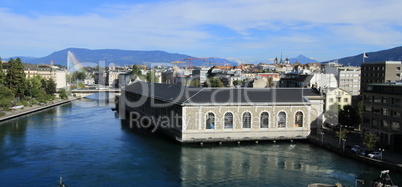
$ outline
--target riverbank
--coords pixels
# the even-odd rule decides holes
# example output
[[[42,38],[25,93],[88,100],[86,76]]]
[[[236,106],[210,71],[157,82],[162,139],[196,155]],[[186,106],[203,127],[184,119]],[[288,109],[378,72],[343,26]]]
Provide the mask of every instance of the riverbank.
[[[19,109],[8,111],[4,111],[5,115],[1,116],[0,118],[0,122],[4,121],[18,117],[28,114],[32,113],[46,109],[56,106],[64,104],[80,99],[81,98],[69,98],[65,100],[59,99],[55,100],[49,103],[42,105],[34,105],[26,107]]]
[[[356,154],[349,148],[354,145],[360,145],[360,143],[356,141],[351,141],[347,142],[345,146],[339,144],[339,140],[331,137],[322,136],[324,137],[310,135],[309,139],[310,143],[316,146],[323,148],[339,155],[353,159],[362,162],[380,167],[389,170],[396,170],[402,172],[402,154],[388,150],[385,150],[382,154],[382,159],[375,159]],[[329,134],[327,131],[325,134]]]

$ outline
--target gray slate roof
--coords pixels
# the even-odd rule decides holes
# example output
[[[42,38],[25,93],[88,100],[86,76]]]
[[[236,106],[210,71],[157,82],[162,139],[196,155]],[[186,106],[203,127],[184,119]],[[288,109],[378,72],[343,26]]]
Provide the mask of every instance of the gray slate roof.
[[[184,105],[253,105],[274,103],[279,104],[306,104],[310,101],[306,98],[314,98],[312,97],[320,98],[320,95],[311,89],[303,88],[260,88],[262,89],[254,88],[210,88],[192,87],[166,84],[142,82],[138,81],[126,87],[126,91],[173,103]]]

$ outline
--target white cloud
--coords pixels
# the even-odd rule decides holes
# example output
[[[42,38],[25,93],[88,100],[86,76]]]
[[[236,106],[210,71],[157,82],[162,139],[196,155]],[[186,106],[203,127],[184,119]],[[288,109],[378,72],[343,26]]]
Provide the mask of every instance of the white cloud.
[[[57,16],[49,16],[44,13],[34,16],[12,13],[6,9],[0,9],[0,17],[8,19],[0,19],[0,40],[14,50],[19,47],[27,49],[36,47],[41,48],[48,52],[69,47],[108,48],[135,49],[141,50],[158,49],[175,52],[188,51],[194,50],[193,55],[198,55],[197,50],[216,54],[220,52],[225,55],[232,56],[239,53],[244,56],[250,50],[260,49],[264,50],[295,48],[310,51],[322,49],[321,45],[352,45],[389,46],[401,44],[402,38],[402,20],[399,15],[402,2],[397,0],[385,1],[380,0],[332,1],[310,0],[306,1],[286,0],[226,0],[222,1],[202,0],[178,1],[172,1],[152,2],[140,4],[105,4],[91,12],[72,16],[62,12]],[[224,34],[214,30],[214,26],[225,28]],[[12,52],[2,46],[1,50],[11,54]]]

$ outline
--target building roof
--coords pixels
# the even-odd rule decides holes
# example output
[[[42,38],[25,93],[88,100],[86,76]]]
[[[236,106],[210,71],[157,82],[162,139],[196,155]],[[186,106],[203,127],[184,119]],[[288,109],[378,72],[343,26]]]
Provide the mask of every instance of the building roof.
[[[362,63],[362,65],[377,64],[382,64],[380,65],[385,64],[401,64],[402,62],[400,61],[381,61],[379,62],[366,62]]]
[[[171,103],[175,103],[183,105],[247,105],[270,104],[308,104],[310,103],[309,99],[321,99],[321,96],[316,92],[311,89],[299,88],[213,88],[191,87],[176,85],[142,82],[138,81],[126,87],[126,91],[153,98]]]

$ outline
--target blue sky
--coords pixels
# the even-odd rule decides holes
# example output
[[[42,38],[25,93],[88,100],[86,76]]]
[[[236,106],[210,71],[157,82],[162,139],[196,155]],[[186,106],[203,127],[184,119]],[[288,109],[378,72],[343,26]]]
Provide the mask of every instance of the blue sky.
[[[340,0],[336,1],[316,0],[160,0],[71,0],[67,1],[49,0],[30,1],[26,0],[0,0],[0,57],[26,56],[41,57],[46,56],[56,51],[71,47],[95,49],[158,50],[201,57],[219,57],[243,62],[274,59],[283,53],[283,57],[295,57],[301,54],[322,61],[335,59],[367,52],[376,51],[401,46],[402,42],[402,22],[401,15],[402,0]]]

